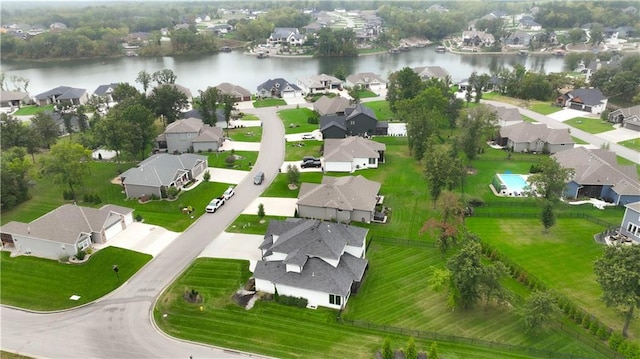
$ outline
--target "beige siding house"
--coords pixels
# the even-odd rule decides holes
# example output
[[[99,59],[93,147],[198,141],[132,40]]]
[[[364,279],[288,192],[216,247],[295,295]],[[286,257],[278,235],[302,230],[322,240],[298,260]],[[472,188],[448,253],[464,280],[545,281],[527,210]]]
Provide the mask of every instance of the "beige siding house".
[[[511,149],[515,152],[542,152],[555,153],[564,150],[571,149],[575,146],[568,129],[550,129],[544,124],[535,124],[527,122],[521,122],[510,126],[502,127],[499,132],[499,137],[496,142],[502,146]]]
[[[378,168],[379,163],[384,162],[384,153],[387,145],[357,136],[353,136],[342,139],[326,139],[324,146],[324,156],[325,170],[328,172],[353,172],[361,169]]]
[[[175,121],[167,126],[164,133],[160,135],[156,138],[156,148],[160,150],[165,150],[170,153],[199,152],[199,151],[206,152],[216,151],[222,144],[224,140],[223,131],[222,127],[213,127],[203,124],[202,120],[194,117]]]

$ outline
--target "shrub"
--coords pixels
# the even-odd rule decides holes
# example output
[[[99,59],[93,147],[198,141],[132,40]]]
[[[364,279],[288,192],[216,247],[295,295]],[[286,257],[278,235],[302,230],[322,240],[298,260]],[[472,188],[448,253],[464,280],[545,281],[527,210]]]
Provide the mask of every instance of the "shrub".
[[[282,295],[278,295],[276,300],[277,302],[285,305],[294,306],[302,308],[306,308],[308,304],[308,300],[305,298],[288,296]]]
[[[86,253],[90,255],[91,254],[93,254],[93,248],[89,247],[88,249],[87,247]]]
[[[180,189],[174,186],[167,188],[168,197],[172,199],[176,197],[180,191]]]
[[[143,219],[142,215],[140,214],[136,214],[135,219],[137,222],[141,222]]]
[[[203,175],[203,179],[205,182],[209,182],[209,181],[211,177],[211,175],[209,171],[207,171],[209,170],[205,171]]]
[[[76,254],[76,256],[75,254],[76,259],[80,260],[84,260],[85,256],[86,256],[86,252],[83,250],[79,250]]]
[[[233,166],[236,160],[235,155],[231,154],[233,155],[230,155],[225,158],[225,162],[229,168],[230,167]]]
[[[607,326],[601,325],[598,329],[597,333],[595,334],[599,337],[598,338],[604,341],[608,340],[610,334],[606,327]]]
[[[83,199],[83,201],[89,203],[87,202],[92,202],[92,195],[90,194],[84,194]]]
[[[623,336],[619,333],[613,333],[610,337],[608,341],[609,346],[612,350],[617,351],[621,344],[624,340]]]
[[[95,204],[98,204],[102,202],[101,197],[99,195],[95,194],[93,196],[93,201],[91,201]]]
[[[68,190],[64,190],[63,193],[63,199],[66,200],[73,200],[74,198],[74,193]]]
[[[319,122],[318,118],[314,116],[310,116],[307,118],[307,122],[310,124],[318,124]]]
[[[478,197],[469,197],[467,200],[467,205],[473,207],[480,207],[484,205],[484,200]]]
[[[157,195],[155,193],[151,195],[150,199],[153,200],[157,200],[159,199]],[[165,191],[161,191],[162,194],[163,192],[163,197],[166,197],[166,189]]]
[[[596,320],[592,320],[590,325],[589,327],[589,331],[592,335],[596,335],[599,329],[599,325],[597,321]]]

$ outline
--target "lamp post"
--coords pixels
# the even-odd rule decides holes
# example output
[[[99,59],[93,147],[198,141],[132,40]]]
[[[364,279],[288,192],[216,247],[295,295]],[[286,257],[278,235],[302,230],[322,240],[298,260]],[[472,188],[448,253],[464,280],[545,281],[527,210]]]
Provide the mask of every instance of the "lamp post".
[[[116,275],[116,276],[119,283],[119,270],[118,265],[113,265],[112,268]]]

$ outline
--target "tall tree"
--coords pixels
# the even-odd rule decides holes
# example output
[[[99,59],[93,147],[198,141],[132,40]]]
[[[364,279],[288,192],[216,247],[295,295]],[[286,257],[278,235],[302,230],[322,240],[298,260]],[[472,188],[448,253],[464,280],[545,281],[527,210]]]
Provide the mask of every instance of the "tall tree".
[[[65,141],[52,146],[49,159],[43,160],[43,165],[44,173],[52,177],[55,182],[60,183],[68,187],[75,199],[76,191],[83,183],[83,179],[89,175],[89,164],[91,160],[91,151],[76,143]]]
[[[409,67],[405,67],[402,69],[389,75],[389,80],[386,99],[389,103],[391,110],[396,113],[397,109],[396,105],[397,101],[414,98],[424,88],[424,84],[418,74]]]
[[[528,181],[535,190],[543,199],[551,201],[558,201],[562,196],[567,183],[574,173],[573,169],[565,168],[560,165],[561,164],[551,157],[544,157],[540,163],[540,167],[541,172],[531,175],[528,179]]]
[[[228,129],[230,124],[231,116],[233,112],[235,104],[235,99],[230,95],[226,94],[222,96],[222,98],[223,110],[226,124],[227,132],[227,136],[228,134]]]
[[[549,228],[550,228],[555,225],[556,219],[556,217],[553,208],[553,203],[549,201],[545,201],[541,213],[541,221],[543,225],[545,233],[546,232],[547,232]]]
[[[23,148],[13,147],[2,153],[0,157],[0,181],[2,185],[0,187],[0,204],[3,211],[10,209],[23,202],[29,198],[28,191],[29,186],[28,183],[29,180],[28,175],[29,171],[32,167],[31,163],[25,158],[26,153]]]
[[[464,213],[464,206],[459,195],[449,191],[445,191],[439,197],[437,201],[437,206],[439,209],[438,217],[434,216],[426,221],[420,231],[422,233],[429,231],[436,239],[437,244],[441,252],[444,256],[450,247],[456,243],[459,232],[463,223]]]
[[[117,109],[111,111],[94,126],[94,132],[99,142],[108,149],[116,152],[116,157],[119,158],[123,149],[124,149],[129,140],[129,123],[123,120],[122,116],[119,115]]]
[[[161,85],[154,88],[148,99],[151,107],[156,116],[162,116],[163,120],[168,124],[172,123],[180,117],[181,110],[187,108],[188,104],[188,100],[185,94],[178,90],[175,86],[169,85]]]
[[[135,105],[127,106],[119,113],[120,121],[125,121],[128,125],[126,128],[128,132],[127,138],[128,140],[126,144],[130,152],[135,155],[140,154],[141,160],[145,158],[145,152],[152,144],[154,137],[155,139],[154,116],[145,106],[136,103]]]
[[[170,84],[174,84],[177,78],[177,77],[173,72],[172,70],[168,69],[164,69],[155,72],[151,75],[154,82],[158,85]]]
[[[141,70],[138,74],[135,81],[141,85],[145,94],[148,90],[151,82],[153,78],[151,74],[145,70]]]
[[[59,129],[51,115],[45,112],[41,112],[33,116],[31,120],[31,125],[38,135],[40,146],[47,149],[51,147],[57,141],[59,134]]]
[[[431,144],[427,146],[428,155],[424,159],[424,175],[428,185],[430,194],[435,205],[442,191],[446,189],[452,189],[461,179],[463,175],[463,167],[459,157],[455,155],[445,147],[441,146],[436,147]]]
[[[497,113],[491,107],[481,104],[460,113],[458,121],[458,128],[460,128],[460,132],[457,140],[458,144],[469,160],[474,160],[481,151],[486,141],[496,134],[498,127],[498,122]]]
[[[347,89],[347,91],[349,95],[352,99],[351,102],[352,104],[356,104],[360,102],[360,89],[361,91],[360,85],[356,85],[352,87]]]
[[[535,333],[540,331],[545,325],[545,324],[550,322],[554,315],[558,310],[555,300],[552,295],[544,291],[539,291],[535,290],[527,299],[523,307],[519,313],[522,321],[526,327],[527,331]]]
[[[634,316],[634,311],[640,304],[640,246],[632,245],[634,246],[607,246],[604,255],[595,261],[594,268],[596,279],[603,291],[602,298],[606,305],[617,308],[624,313],[625,322],[622,333],[626,338],[629,325]]]
[[[297,185],[300,179],[300,174],[297,166],[295,165],[289,164],[287,167],[287,179],[289,184],[292,185]]]
[[[0,147],[7,149],[16,146],[25,146],[24,140],[28,131],[28,127],[24,125],[21,121],[13,116],[2,113],[0,116]]]
[[[68,112],[62,114],[62,117],[66,133],[69,134],[70,139],[74,138],[72,136],[74,132],[73,123],[72,124],[73,117],[72,113]]]
[[[405,352],[405,359],[417,359],[418,355],[416,347],[415,340],[413,337],[410,337],[407,343],[407,346]]]
[[[217,120],[215,114],[221,95],[218,89],[214,87],[209,87],[204,91],[200,91],[200,100],[199,98],[200,113],[202,117],[204,123],[209,125],[214,126]]]
[[[116,87],[112,93],[112,97],[115,102],[122,102],[126,100],[137,100],[141,95],[139,91],[133,86],[128,83],[119,83]]]

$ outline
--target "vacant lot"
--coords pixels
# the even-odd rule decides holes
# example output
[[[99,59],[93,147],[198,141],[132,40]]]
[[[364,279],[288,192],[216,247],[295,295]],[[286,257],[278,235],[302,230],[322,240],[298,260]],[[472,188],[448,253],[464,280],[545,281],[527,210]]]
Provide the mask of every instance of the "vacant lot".
[[[244,128],[237,128],[225,130],[228,135],[233,141],[248,142],[260,142],[262,134],[262,127],[246,127]]]
[[[278,114],[282,121],[285,128],[285,133],[288,134],[303,133],[310,132],[319,128],[319,126],[317,123],[313,124],[308,122],[309,118],[315,118],[316,116],[313,111],[307,108],[301,108],[297,109],[288,109],[279,111]]]
[[[64,264],[57,261],[27,256],[22,256],[10,258],[8,252],[1,252],[2,270],[0,277],[0,283],[2,287],[1,300],[2,304],[17,306],[28,309],[46,311],[69,308],[88,303],[105,295],[118,287],[126,281],[151,259],[152,256],[114,247],[107,247],[93,254],[85,264]],[[113,264],[119,265],[119,281],[112,269]],[[74,302],[68,298],[73,295],[77,295],[81,298]]]

